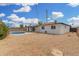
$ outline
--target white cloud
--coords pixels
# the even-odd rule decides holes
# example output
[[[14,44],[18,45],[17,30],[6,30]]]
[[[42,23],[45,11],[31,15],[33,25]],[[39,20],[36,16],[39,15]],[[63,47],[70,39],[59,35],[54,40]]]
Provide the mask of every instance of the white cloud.
[[[31,11],[31,7],[29,6],[37,5],[39,3],[17,3],[13,5],[17,5],[22,6],[22,7],[16,10],[13,10],[13,12],[30,12]],[[5,3],[1,3],[0,6],[5,6],[10,5],[12,4]]]
[[[20,4],[15,4],[17,5],[21,5],[22,7],[16,10],[13,10],[13,12],[30,12],[31,11],[31,7],[29,6],[37,5],[39,3],[24,3]]]
[[[24,7],[27,6],[31,6],[39,4],[37,3],[20,3],[22,4],[17,4],[15,5],[20,5]]]
[[[20,24],[18,23],[13,23],[9,26],[12,27],[20,27]]]
[[[72,7],[76,7],[79,6],[79,3],[68,3],[70,4],[66,4]]]
[[[1,20],[5,23],[12,23],[10,21],[6,20]]]
[[[19,9],[15,10],[12,11],[15,12],[30,12],[31,11],[31,7],[30,6],[26,6]]]
[[[53,19],[61,18],[65,16],[64,15],[62,12],[52,12],[52,15]]]
[[[4,17],[6,15],[4,13],[0,13],[0,17]]]
[[[46,19],[51,20],[51,18],[49,17]]]
[[[54,22],[54,20],[50,20],[47,22]]]
[[[77,17],[72,17],[68,19],[69,24],[73,27],[79,27],[79,16],[75,16]]]
[[[11,14],[11,15],[6,18],[8,18],[12,21],[14,22],[18,22],[16,23],[20,22],[24,24],[27,23],[31,23],[38,24],[39,19],[37,18],[30,18],[26,19],[25,17],[20,17],[15,14]]]
[[[25,19],[24,18],[23,23],[31,23],[38,24],[38,21],[40,21],[36,18],[27,18],[29,19]],[[22,17],[22,19],[23,19],[23,18]]]
[[[21,22],[22,20],[15,14],[11,14],[11,15],[6,18],[8,18],[15,22]]]
[[[7,26],[12,27],[20,27],[18,25],[20,24],[17,23],[12,21],[6,20],[2,20]]]

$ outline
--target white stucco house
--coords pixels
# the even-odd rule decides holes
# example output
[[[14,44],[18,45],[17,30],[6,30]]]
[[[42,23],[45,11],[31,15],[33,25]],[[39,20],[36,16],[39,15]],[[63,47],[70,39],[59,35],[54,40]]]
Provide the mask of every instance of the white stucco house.
[[[57,23],[52,22],[48,23],[44,23],[43,25],[35,27],[35,32],[47,33],[52,34],[64,34],[69,32],[70,30],[70,25],[69,25],[62,23]]]

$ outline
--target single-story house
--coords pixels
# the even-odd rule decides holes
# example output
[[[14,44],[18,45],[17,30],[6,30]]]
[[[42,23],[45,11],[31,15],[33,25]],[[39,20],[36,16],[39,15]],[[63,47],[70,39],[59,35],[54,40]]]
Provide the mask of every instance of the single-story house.
[[[70,25],[69,25],[62,23],[57,23],[51,22],[49,23],[44,23],[43,25],[35,27],[35,32],[47,33],[52,34],[64,34],[70,32]]]

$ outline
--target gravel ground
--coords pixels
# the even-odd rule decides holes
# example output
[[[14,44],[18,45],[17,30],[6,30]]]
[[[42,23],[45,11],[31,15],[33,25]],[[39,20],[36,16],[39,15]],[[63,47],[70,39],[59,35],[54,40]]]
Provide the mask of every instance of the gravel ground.
[[[0,41],[0,55],[5,56],[49,56],[53,54],[51,54],[52,50],[52,49],[56,49],[60,50],[63,54],[65,56],[79,56],[79,38],[76,33],[69,33],[62,35],[53,35],[47,34],[37,33],[33,33],[31,34],[27,34],[19,36],[9,35],[4,39]]]

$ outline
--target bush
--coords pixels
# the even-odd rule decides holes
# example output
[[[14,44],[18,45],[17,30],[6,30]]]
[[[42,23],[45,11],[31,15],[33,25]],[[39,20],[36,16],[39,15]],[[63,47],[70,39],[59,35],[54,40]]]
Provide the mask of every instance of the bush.
[[[0,40],[1,40],[7,36],[8,34],[8,28],[1,20],[0,23]]]

